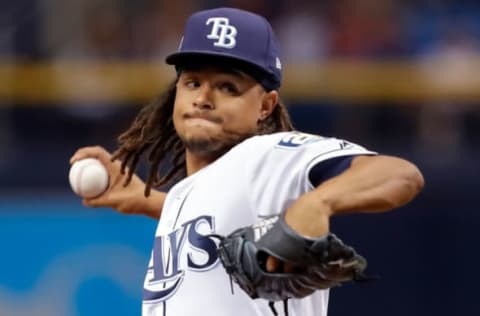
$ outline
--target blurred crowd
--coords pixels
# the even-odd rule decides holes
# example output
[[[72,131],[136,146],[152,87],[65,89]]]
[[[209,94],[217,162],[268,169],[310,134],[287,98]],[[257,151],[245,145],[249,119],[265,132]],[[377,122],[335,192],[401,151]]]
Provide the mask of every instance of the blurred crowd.
[[[273,24],[280,41],[285,61],[317,62],[325,58],[337,57],[356,58],[392,58],[419,56],[453,46],[468,50],[478,51],[478,40],[480,36],[480,2],[473,0],[326,0],[322,1],[308,0],[178,0],[174,1],[158,0],[85,0],[81,1],[71,0],[60,1],[50,0],[17,0],[3,3],[1,12],[0,45],[0,56],[27,59],[74,58],[115,59],[149,59],[162,57],[176,47],[186,17],[196,10],[217,6],[231,6],[246,9],[263,15]]]
[[[470,60],[475,60],[480,53],[480,1],[476,0],[240,0],[81,0],[17,0],[0,2],[0,61],[10,63],[30,61],[53,63],[66,60],[125,61],[160,61],[178,46],[185,20],[193,11],[220,6],[230,6],[249,10],[263,15],[272,23],[280,42],[284,63],[322,63],[337,58],[357,60],[419,60],[433,81],[438,80],[450,85],[462,85],[465,73],[472,74]],[[302,104],[290,99],[292,114],[298,127],[312,132],[343,137],[389,152],[416,155],[430,165],[468,166],[480,149],[477,141],[480,136],[480,113],[477,100],[462,101],[440,100],[432,104],[402,100],[381,102],[377,101],[360,106],[318,99],[314,104]],[[71,152],[78,146],[96,144],[114,147],[115,138],[129,123],[138,108],[129,104],[104,107],[93,104],[44,104],[40,107],[32,107],[33,104],[15,104],[14,100],[0,100],[0,175],[0,188],[10,186],[16,181],[18,187],[42,185],[46,176],[35,171],[27,159],[41,152],[53,171],[59,163],[66,163]],[[64,183],[65,174],[51,173],[50,178],[53,187]],[[24,177],[9,177],[20,172]],[[80,89],[75,85],[66,89]]]

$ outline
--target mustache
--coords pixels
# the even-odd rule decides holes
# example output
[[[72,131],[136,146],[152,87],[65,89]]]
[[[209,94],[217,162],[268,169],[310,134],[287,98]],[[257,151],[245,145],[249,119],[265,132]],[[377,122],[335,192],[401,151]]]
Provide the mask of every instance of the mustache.
[[[188,112],[183,115],[184,118],[187,119],[198,118],[203,119],[216,123],[222,123],[223,121],[223,119],[214,115],[204,112]]]

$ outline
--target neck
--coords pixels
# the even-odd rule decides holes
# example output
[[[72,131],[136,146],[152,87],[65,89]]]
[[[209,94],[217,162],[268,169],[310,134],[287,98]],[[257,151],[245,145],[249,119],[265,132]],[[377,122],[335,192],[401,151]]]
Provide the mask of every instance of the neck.
[[[185,158],[186,164],[186,168],[187,176],[189,176],[193,174],[212,163],[213,162],[221,156],[222,155],[201,155],[194,153],[193,153],[187,149],[186,152]]]

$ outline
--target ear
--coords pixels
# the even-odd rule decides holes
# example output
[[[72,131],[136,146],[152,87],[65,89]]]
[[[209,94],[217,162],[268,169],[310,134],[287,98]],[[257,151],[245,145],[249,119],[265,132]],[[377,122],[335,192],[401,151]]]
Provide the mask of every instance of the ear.
[[[263,95],[261,108],[260,109],[260,113],[259,120],[262,121],[264,120],[273,112],[279,101],[279,96],[278,91],[274,90],[267,92]]]

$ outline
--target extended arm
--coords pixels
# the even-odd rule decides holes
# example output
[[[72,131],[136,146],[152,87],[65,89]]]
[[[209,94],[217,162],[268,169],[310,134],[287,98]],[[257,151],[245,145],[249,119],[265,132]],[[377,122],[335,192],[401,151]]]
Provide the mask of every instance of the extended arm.
[[[388,156],[358,156],[353,159],[350,167],[340,174],[322,183],[315,189],[303,195],[293,203],[285,213],[285,223],[300,235],[314,238],[326,235],[329,231],[330,216],[340,214],[381,212],[391,210],[405,204],[414,198],[424,186],[424,179],[417,167],[408,161],[399,158]],[[271,256],[267,259],[266,268],[268,272],[278,271],[281,265],[279,260]],[[294,268],[290,265],[285,265],[282,269],[289,271]]]
[[[405,204],[414,198],[423,187],[424,183],[423,177],[417,167],[408,161],[393,156],[358,156],[353,159],[350,167],[341,174],[322,183],[314,190],[303,195],[287,210],[285,220],[287,224],[301,235],[312,237],[317,237],[327,233],[329,229],[329,217],[334,215],[341,214],[367,212],[381,212],[393,209]]]

